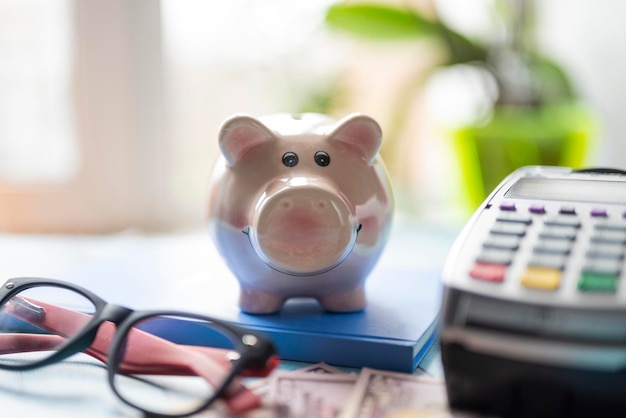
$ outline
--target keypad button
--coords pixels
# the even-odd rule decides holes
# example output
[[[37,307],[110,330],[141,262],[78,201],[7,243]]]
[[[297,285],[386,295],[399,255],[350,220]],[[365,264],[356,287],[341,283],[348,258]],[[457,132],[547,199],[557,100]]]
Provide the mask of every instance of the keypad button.
[[[516,207],[515,203],[508,202],[504,202],[500,204],[499,208],[504,211],[516,211]]]
[[[579,290],[586,292],[591,292],[612,293],[616,292],[618,283],[618,277],[614,276],[591,273],[585,272],[580,277],[577,286]]]
[[[493,234],[500,234],[509,235],[524,236],[526,232],[527,227],[524,223],[504,222],[496,222],[492,228],[490,232]]]
[[[607,217],[608,214],[607,213],[606,209],[602,208],[592,208],[590,212],[590,215],[593,217]]]
[[[626,230],[623,231],[621,230],[601,229],[597,229],[593,231],[590,239],[592,243],[605,243],[622,244],[626,244]]]
[[[479,255],[476,260],[478,262],[487,263],[502,264],[507,265],[511,263],[514,255],[514,251],[499,249],[490,249],[484,249]]]
[[[593,273],[603,275],[619,276],[622,268],[623,260],[615,259],[600,259],[596,258],[592,259],[587,258],[583,266],[582,271],[586,273]]]
[[[545,225],[568,226],[578,228],[581,226],[581,220],[575,216],[562,215],[550,217],[545,219]]]
[[[576,213],[576,208],[572,206],[565,206],[560,208],[559,213],[565,215],[575,215]]]
[[[600,230],[613,230],[626,231],[626,219],[598,219],[594,224],[594,228]]]
[[[540,204],[533,204],[529,206],[529,212],[533,213],[534,214],[545,214],[546,212],[545,206]]]
[[[521,276],[521,284],[525,287],[542,290],[554,290],[560,287],[562,274],[560,270],[540,267],[528,267]]]
[[[559,254],[553,254],[533,253],[528,263],[529,266],[538,267],[542,267],[556,269],[560,270],[564,269],[567,261],[567,257],[563,255]]]
[[[572,245],[572,241],[568,240],[556,239],[542,239],[537,243],[533,249],[534,252],[538,253],[561,254],[565,255],[570,253]]]
[[[503,282],[506,274],[507,265],[488,263],[484,263],[476,262],[468,274],[473,278],[486,281],[498,283]]]
[[[496,221],[507,222],[513,222],[522,223],[528,225],[532,223],[532,218],[529,214],[514,212],[502,212],[498,214]]]
[[[517,250],[521,241],[520,237],[513,235],[503,235],[491,234],[483,244],[483,247],[488,248],[493,248],[513,250]]]
[[[571,226],[558,226],[555,225],[551,226],[545,226],[539,234],[539,238],[557,239],[575,240],[578,228]]]
[[[602,243],[594,243],[589,249],[586,254],[588,258],[610,258],[623,259],[625,254],[625,248],[622,244]]]

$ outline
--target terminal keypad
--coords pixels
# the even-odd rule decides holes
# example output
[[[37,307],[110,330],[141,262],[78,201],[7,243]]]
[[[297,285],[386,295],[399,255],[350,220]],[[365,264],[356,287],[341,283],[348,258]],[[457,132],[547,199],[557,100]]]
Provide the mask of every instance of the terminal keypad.
[[[496,218],[469,272],[470,277],[479,280],[502,284],[506,280],[519,280],[520,284],[526,288],[547,291],[555,291],[562,286],[563,276],[566,269],[577,269],[577,290],[586,293],[615,293],[620,285],[620,277],[622,273],[626,251],[626,213],[619,217],[610,217],[604,207],[592,208],[587,214],[572,206],[563,206],[555,213],[550,214],[542,204],[530,204],[526,210],[521,210],[512,203],[508,202],[499,206]],[[582,263],[572,263],[572,256],[575,246],[586,248]],[[507,273],[513,263],[523,263],[520,276],[507,278]],[[590,226],[585,233],[581,232],[584,224]],[[530,251],[520,251],[523,244]],[[536,233],[529,234],[531,225]]]

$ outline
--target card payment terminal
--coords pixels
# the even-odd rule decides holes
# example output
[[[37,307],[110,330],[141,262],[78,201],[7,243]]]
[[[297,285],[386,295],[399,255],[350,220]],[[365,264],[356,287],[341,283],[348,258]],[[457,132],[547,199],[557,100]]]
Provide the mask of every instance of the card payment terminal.
[[[506,178],[476,211],[453,245],[443,270],[444,292],[440,333],[441,351],[449,400],[452,407],[506,417],[626,417],[626,172],[610,169],[571,170],[567,168],[535,166],[519,169]]]

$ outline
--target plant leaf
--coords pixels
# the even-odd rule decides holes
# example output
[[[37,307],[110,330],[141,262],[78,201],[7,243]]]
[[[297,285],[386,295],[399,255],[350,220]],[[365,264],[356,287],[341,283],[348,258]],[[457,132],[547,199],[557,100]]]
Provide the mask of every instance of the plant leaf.
[[[553,103],[565,100],[570,100],[576,97],[576,92],[566,72],[555,62],[546,57],[536,56],[531,59],[529,63],[535,77],[538,88],[540,89],[542,101],[548,103]]]
[[[391,40],[416,39],[428,36],[439,35],[438,24],[427,19],[412,10],[398,8],[384,5],[363,3],[357,4],[346,4],[341,3],[331,6],[328,10],[326,16],[326,22],[331,28],[343,31],[362,38],[373,40]]]
[[[474,43],[464,36],[442,24],[440,25],[440,35],[448,50],[450,56],[449,61],[449,65],[474,62],[485,62],[487,59],[487,51],[484,46]]]
[[[449,55],[449,64],[455,64],[476,61],[485,61],[487,53],[484,47],[476,44],[438,21],[429,20],[414,10],[379,4],[367,3],[350,4],[338,3],[329,8],[326,15],[326,22],[329,27],[345,32],[364,39],[383,41],[418,39],[429,37],[439,40],[447,48]]]

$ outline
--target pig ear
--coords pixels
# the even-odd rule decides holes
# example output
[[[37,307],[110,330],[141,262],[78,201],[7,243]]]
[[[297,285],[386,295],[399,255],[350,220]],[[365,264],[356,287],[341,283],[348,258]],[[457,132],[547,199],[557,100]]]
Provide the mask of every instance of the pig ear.
[[[337,140],[348,144],[356,149],[358,153],[369,162],[373,161],[377,154],[382,142],[382,130],[378,123],[370,117],[362,114],[351,114],[338,121],[335,128],[331,132],[328,137],[332,140]]]
[[[219,131],[219,146],[228,164],[232,166],[253,147],[270,140],[274,137],[271,131],[264,125],[253,117],[245,115],[234,115],[226,120],[222,125]]]

